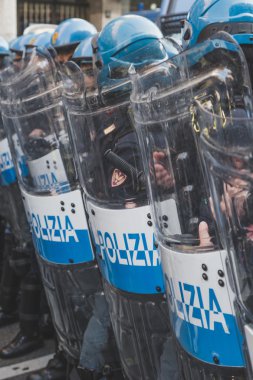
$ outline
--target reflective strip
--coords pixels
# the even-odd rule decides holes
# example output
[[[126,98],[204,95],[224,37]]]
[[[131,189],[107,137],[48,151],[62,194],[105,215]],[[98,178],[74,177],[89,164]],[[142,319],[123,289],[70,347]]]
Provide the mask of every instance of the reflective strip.
[[[49,360],[53,358],[53,354],[49,354],[51,355],[48,355],[37,358],[8,366],[0,368],[0,380],[8,379],[11,378],[31,372],[36,371],[42,368],[46,367],[47,364]]]

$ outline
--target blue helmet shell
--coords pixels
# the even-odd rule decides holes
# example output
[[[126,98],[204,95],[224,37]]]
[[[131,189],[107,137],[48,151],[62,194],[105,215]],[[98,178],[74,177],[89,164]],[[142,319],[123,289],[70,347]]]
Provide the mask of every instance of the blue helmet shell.
[[[21,53],[26,46],[33,46],[35,41],[36,41],[36,35],[31,33],[24,36],[20,36],[13,41],[12,41],[10,45],[10,49],[11,51]]]
[[[143,40],[143,44],[145,44],[145,40],[160,39],[164,36],[156,25],[151,21],[141,16],[135,15],[125,15],[114,19],[105,26],[100,33],[97,40],[97,51],[101,58],[103,64],[108,64],[111,58],[117,54],[124,49],[139,41]]]
[[[253,0],[196,0],[189,12],[185,24],[183,36],[183,47],[191,47],[193,46],[204,37],[204,33],[207,27],[211,28],[207,31],[214,33],[220,30],[226,31],[232,35],[236,39],[239,44],[252,44],[253,42],[252,38],[253,34]]]
[[[57,49],[70,46],[79,44],[83,40],[88,37],[97,33],[95,26],[85,20],[77,18],[72,18],[63,21],[58,25],[53,34],[51,40],[51,45]]]
[[[9,55],[10,53],[9,49],[9,45],[8,44],[4,38],[0,36],[0,55],[2,56]]]
[[[34,42],[34,46],[36,46],[44,48],[50,48],[51,46],[51,39],[53,32],[54,31],[49,31],[51,32],[44,32],[36,36],[36,38]]]
[[[84,40],[78,45],[73,54],[71,59],[75,61],[82,60],[83,63],[91,63],[92,61],[93,54],[92,43],[93,36],[90,36]]]

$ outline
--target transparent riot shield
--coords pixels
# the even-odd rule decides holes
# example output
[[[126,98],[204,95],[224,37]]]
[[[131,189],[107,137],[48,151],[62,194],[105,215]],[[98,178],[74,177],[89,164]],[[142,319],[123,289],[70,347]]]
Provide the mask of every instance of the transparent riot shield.
[[[0,193],[1,197],[0,214],[6,221],[10,225],[12,234],[14,239],[13,244],[13,248],[8,259],[14,271],[19,275],[25,275],[29,267],[31,261],[32,247],[32,240],[28,223],[27,222],[25,212],[14,166],[8,141],[5,133],[1,113],[0,116]]]
[[[211,190],[211,200],[214,214],[221,233],[222,243],[229,253],[233,276],[238,298],[238,307],[247,343],[251,366],[253,362],[252,341],[253,332],[252,325],[253,318],[252,297],[252,280],[253,276],[252,267],[252,207],[251,203],[252,181],[252,154],[253,126],[252,113],[241,104],[233,108],[232,112],[224,106],[219,114],[211,110],[205,104],[197,103],[198,123],[201,127],[201,148],[206,168],[209,174],[208,178]]]
[[[243,348],[243,339],[237,323],[234,305],[235,297],[231,271],[227,264],[227,251],[220,238],[220,233],[208,202],[209,198],[208,188],[205,184],[198,147],[199,132],[192,107],[194,98],[203,99],[218,111],[224,103],[228,109],[236,102],[243,102],[249,89],[248,73],[244,71],[245,63],[240,49],[229,36],[223,34],[219,37],[201,44],[150,70],[137,74],[132,69],[133,90],[131,99],[136,128],[141,144],[152,207],[157,238],[161,255],[171,322],[181,364],[181,377],[188,379],[244,379],[246,375]]]
[[[0,207],[0,212],[1,216],[5,218],[8,217],[8,191],[9,190],[5,191],[6,187],[9,184],[16,182],[16,175],[9,148],[8,142],[4,131],[2,119],[0,119],[0,150],[1,154],[0,169],[0,183],[1,187],[0,189],[1,197],[2,201]]]
[[[73,159],[73,154],[69,139],[66,121],[61,99],[61,83],[58,79],[58,74],[54,62],[48,52],[34,49],[24,67],[13,75],[9,75],[2,85],[2,100],[3,118],[11,145],[27,215],[32,231],[45,289],[58,339],[63,350],[75,360],[79,361],[84,332],[90,331],[102,309],[106,333],[109,335],[110,326],[106,312],[106,305],[102,291],[102,285],[97,265],[93,254],[82,197]],[[106,355],[109,346],[104,347],[94,331],[95,346],[100,344]],[[112,358],[105,358],[109,360],[108,364],[112,364]],[[25,165],[26,171],[22,169]],[[112,346],[109,351],[113,351]]]
[[[118,67],[114,61],[107,69],[98,75],[97,81],[102,84],[101,88],[96,87],[96,76],[82,73],[74,63],[68,65],[69,74],[64,81],[64,96],[72,131],[80,174],[87,201],[87,207],[98,263],[102,273],[106,298],[109,304],[111,319],[126,378],[130,380],[150,380],[175,378],[177,371],[177,365],[171,338],[167,307],[164,296],[164,285],[159,255],[154,235],[153,222],[146,191],[144,173],[139,144],[132,123],[132,113],[129,100],[131,87],[130,82],[124,82],[120,78],[124,77],[128,63],[123,67]],[[158,49],[159,59],[164,57],[161,53],[163,49]]]

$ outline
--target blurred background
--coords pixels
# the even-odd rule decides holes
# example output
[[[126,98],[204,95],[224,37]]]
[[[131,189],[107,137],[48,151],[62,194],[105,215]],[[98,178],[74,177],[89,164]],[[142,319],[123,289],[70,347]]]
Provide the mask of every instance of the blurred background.
[[[54,28],[56,24],[65,19],[73,17],[82,18],[87,20],[94,24],[99,30],[108,22],[112,19],[123,14],[134,13],[142,15],[149,18],[160,26],[165,35],[180,32],[180,22],[184,19],[187,12],[193,2],[192,0],[145,0],[141,1],[137,0],[0,0],[0,15],[1,19],[0,28],[0,35],[4,37],[8,42],[20,34],[32,32],[39,33],[47,29]],[[173,28],[168,30],[165,28]]]

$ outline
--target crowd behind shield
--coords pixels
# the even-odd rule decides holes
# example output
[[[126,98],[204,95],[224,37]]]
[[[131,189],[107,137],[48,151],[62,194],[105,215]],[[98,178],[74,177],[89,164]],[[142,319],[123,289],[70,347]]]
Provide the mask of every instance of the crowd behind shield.
[[[46,334],[55,336],[56,354],[46,368],[27,376],[29,380],[69,379],[73,369],[81,379],[125,380],[251,380],[253,376],[253,246],[252,176],[253,108],[251,79],[252,75],[253,0],[210,1],[196,0],[187,17],[182,34],[182,47],[172,36],[164,37],[156,25],[141,16],[122,16],[111,21],[98,33],[95,27],[83,19],[64,20],[53,33],[21,36],[9,45],[0,40],[0,99],[2,122],[0,126],[0,232],[1,246],[0,327],[20,319],[20,330],[13,340],[0,350],[0,357],[8,359],[27,353],[41,346]]]

